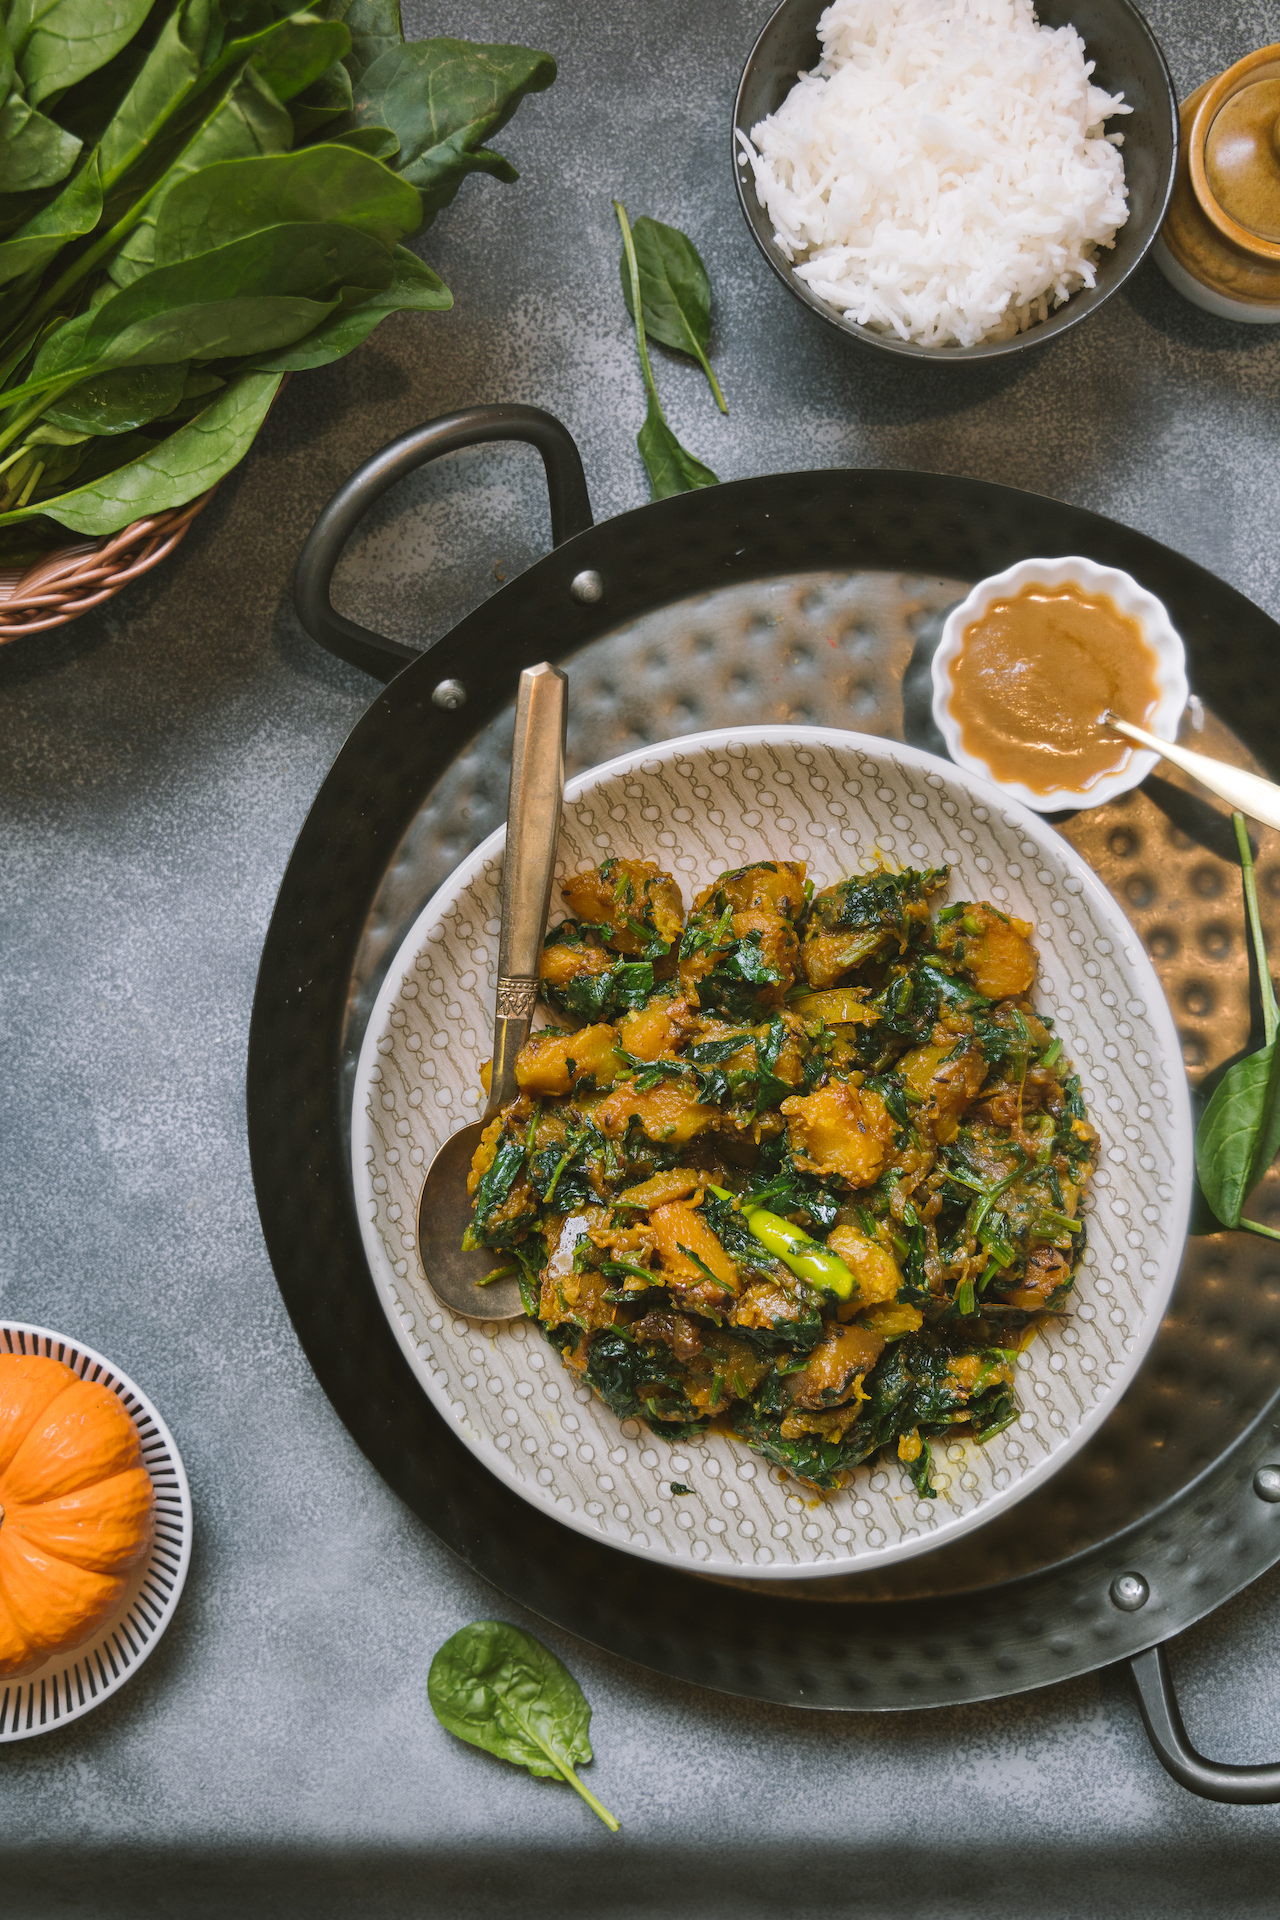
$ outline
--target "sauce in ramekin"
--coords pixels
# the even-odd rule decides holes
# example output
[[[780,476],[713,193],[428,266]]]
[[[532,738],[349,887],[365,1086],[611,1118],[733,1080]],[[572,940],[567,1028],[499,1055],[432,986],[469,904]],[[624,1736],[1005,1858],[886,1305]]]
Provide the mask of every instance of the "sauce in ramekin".
[[[1036,794],[1086,790],[1126,765],[1133,750],[1124,738],[1096,724],[1105,708],[1135,724],[1147,724],[1159,702],[1158,660],[1138,621],[1122,612],[1111,597],[1070,584],[1054,587],[1032,582],[1014,594],[996,600],[964,630],[960,648],[952,664],[949,707],[965,751],[986,764],[995,780],[1019,782]]]

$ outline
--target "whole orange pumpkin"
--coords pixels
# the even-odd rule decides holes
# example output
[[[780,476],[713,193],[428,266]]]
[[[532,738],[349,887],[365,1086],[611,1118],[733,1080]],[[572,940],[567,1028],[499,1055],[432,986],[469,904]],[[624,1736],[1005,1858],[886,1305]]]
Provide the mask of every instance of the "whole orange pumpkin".
[[[47,1357],[0,1354],[0,1678],[19,1677],[90,1639],[119,1605],[127,1586],[127,1572],[148,1550],[154,1530],[154,1487],[143,1462],[137,1429],[118,1397],[105,1386],[81,1380],[68,1366]]]

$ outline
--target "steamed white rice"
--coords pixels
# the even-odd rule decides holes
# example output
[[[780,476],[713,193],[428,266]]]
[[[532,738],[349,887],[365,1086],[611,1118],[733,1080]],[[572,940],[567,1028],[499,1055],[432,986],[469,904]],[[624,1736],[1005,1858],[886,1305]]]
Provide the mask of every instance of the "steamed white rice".
[[[780,109],[739,139],[780,248],[813,293],[858,324],[937,348],[1010,337],[1043,319],[1077,289],[1094,286],[1097,249],[1111,246],[1128,213],[1120,133],[1105,134],[1104,121],[1133,109],[1089,83],[1093,69],[1076,29],[1039,26],[1030,0],[834,0],[818,23],[823,60],[799,79]]]

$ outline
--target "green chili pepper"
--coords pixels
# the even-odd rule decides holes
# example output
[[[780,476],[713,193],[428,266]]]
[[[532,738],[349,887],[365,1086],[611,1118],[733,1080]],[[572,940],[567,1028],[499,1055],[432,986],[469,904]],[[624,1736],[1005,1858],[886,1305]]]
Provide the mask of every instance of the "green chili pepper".
[[[784,1218],[762,1207],[753,1207],[748,1199],[739,1199],[740,1213],[753,1236],[798,1276],[840,1300],[849,1300],[859,1288],[854,1274],[840,1258]],[[724,1200],[732,1200],[734,1195],[711,1185],[708,1189]]]

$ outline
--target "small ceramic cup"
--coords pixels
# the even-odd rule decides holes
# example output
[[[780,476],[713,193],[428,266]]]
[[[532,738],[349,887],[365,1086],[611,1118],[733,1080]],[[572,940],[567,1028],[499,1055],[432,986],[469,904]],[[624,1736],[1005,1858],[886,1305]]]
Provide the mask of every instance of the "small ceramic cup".
[[[1280,324],[1280,43],[1255,51],[1194,91],[1180,109],[1181,141],[1171,201],[1152,255],[1168,281],[1191,302],[1220,317],[1260,324]]]
[[[950,708],[953,665],[960,652],[965,632],[995,602],[1036,583],[1051,588],[1074,585],[1087,595],[1107,595],[1121,612],[1136,622],[1156,658],[1157,708],[1145,726],[1160,738],[1174,742],[1189,695],[1183,644],[1162,603],[1122,570],[1104,567],[1078,555],[1049,559],[1027,559],[978,583],[947,618],[932,663],[933,717],[954,763],[980,776],[1036,811],[1047,812],[1102,805],[1139,784],[1157,765],[1159,756],[1150,751],[1132,749],[1122,767],[1085,789],[1058,789],[1038,794],[1019,781],[996,777],[987,763],[964,749]]]

